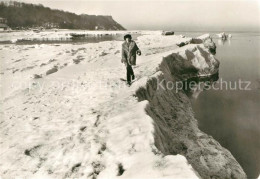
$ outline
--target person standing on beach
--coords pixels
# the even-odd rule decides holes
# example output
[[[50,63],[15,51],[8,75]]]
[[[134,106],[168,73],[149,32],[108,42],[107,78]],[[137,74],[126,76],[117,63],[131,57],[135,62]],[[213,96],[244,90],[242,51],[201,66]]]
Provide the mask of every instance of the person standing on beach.
[[[125,42],[122,45],[122,57],[121,62],[125,64],[126,68],[127,83],[130,87],[131,83],[131,81],[135,79],[134,70],[133,72],[132,65],[136,65],[136,54],[140,56],[141,54],[141,52],[136,43],[132,40],[132,36],[129,34],[128,34],[124,36],[124,38]]]

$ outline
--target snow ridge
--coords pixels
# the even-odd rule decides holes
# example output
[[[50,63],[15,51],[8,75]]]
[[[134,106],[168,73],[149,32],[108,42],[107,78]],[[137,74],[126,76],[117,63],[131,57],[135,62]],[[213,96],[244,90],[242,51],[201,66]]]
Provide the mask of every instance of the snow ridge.
[[[140,101],[149,101],[145,109],[148,115],[154,120],[155,135],[155,145],[157,149],[166,155],[173,155],[180,154],[185,156],[188,161],[196,171],[203,178],[246,178],[246,175],[241,167],[229,151],[225,149],[215,140],[210,136],[204,133],[198,129],[197,121],[194,117],[194,114],[189,99],[183,90],[179,89],[177,85],[174,86],[169,89],[169,83],[171,82],[175,84],[193,77],[202,77],[214,75],[218,72],[219,62],[209,51],[206,47],[202,45],[188,45],[163,58],[158,71],[154,76],[147,81],[146,86],[140,88],[136,91],[136,95]]]

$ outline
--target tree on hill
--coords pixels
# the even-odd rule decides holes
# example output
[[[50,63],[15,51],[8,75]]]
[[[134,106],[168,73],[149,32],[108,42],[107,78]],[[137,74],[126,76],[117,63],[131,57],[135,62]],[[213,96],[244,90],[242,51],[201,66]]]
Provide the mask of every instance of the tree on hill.
[[[65,29],[83,29],[94,30],[98,26],[105,30],[125,30],[125,28],[115,21],[113,20],[112,16],[104,16],[88,15],[82,14],[84,15],[78,15],[74,13],[62,11],[63,10],[54,10],[44,6],[39,4],[40,5],[23,3],[19,2],[12,1],[8,3],[4,2],[0,2],[0,17],[7,18],[7,25],[12,28],[29,28],[38,27],[51,28],[53,27]]]

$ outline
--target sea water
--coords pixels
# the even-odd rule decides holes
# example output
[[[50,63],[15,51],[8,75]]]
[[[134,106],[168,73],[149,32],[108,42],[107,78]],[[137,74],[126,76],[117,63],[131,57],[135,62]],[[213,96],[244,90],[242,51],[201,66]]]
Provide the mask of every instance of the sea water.
[[[221,145],[230,151],[243,168],[249,178],[258,178],[260,171],[260,33],[237,33],[231,32],[232,38],[225,41],[217,38],[213,38],[217,46],[216,58],[220,61],[219,78],[216,84],[219,88],[205,90],[200,93],[196,97],[191,99],[196,119],[198,120],[199,128],[206,133],[213,136]],[[203,33],[190,33],[191,35],[196,36],[204,34]]]

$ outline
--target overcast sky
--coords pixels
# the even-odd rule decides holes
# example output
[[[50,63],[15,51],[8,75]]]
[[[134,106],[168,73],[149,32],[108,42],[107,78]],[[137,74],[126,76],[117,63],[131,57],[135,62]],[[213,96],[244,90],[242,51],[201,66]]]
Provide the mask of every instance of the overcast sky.
[[[260,31],[260,2],[255,0],[229,1],[210,0],[176,1],[154,1],[150,2],[146,0],[140,1],[132,1],[128,0],[115,1],[105,0],[107,1],[71,0],[18,0],[20,1],[38,4],[42,4],[51,8],[60,9],[78,14],[112,15],[115,20],[129,30],[139,29],[143,30],[147,29],[154,30],[169,30],[171,29],[177,31],[215,31]]]

